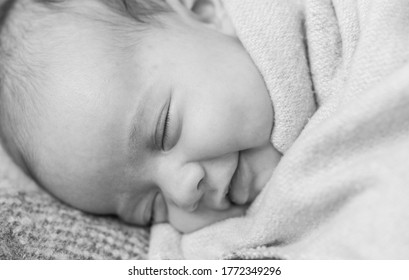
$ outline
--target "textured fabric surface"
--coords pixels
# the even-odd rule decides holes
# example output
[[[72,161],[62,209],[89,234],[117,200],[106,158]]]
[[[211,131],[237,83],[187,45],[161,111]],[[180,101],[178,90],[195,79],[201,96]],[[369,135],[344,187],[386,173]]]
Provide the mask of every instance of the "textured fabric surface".
[[[170,260],[183,259],[183,254],[181,251],[180,243],[182,235],[175,229],[168,224],[159,224],[154,226],[150,236],[150,247],[149,251],[148,258],[154,260]]]
[[[273,250],[268,246],[258,246],[260,247],[239,250],[228,254],[221,257],[225,260],[286,260],[285,256],[281,255],[279,255]]]
[[[0,145],[0,259],[146,259],[149,234],[148,230],[133,227],[126,225],[114,218],[93,216],[81,212],[64,205],[39,188],[36,184],[27,178],[11,161]]]
[[[246,256],[247,251],[253,258],[269,256],[274,258],[299,259],[409,259],[409,93],[409,2],[405,0],[386,1],[380,0],[307,0],[305,14],[309,60],[318,108],[292,146],[287,150],[269,182],[244,217],[229,219],[180,238],[180,250],[185,258],[213,259],[231,256]],[[258,5],[259,1],[253,1],[254,5]],[[238,6],[243,2],[237,1]]]

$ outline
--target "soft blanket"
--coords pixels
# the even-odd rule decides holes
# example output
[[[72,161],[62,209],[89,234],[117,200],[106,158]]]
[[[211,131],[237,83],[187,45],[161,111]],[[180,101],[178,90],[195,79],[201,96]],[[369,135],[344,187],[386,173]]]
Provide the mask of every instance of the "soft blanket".
[[[409,0],[306,0],[304,11],[296,15],[288,12],[294,8],[291,1],[267,0],[225,0],[225,5],[235,24],[240,38],[264,76],[273,101],[277,123],[290,116],[281,113],[269,81],[286,80],[288,72],[282,75],[277,71],[268,72],[266,68],[303,64],[302,56],[287,57],[297,44],[284,44],[290,35],[276,36],[272,45],[268,36],[271,29],[288,31],[289,15],[305,32],[305,37],[297,30],[290,36],[296,36],[300,45],[305,38],[310,72],[318,108],[299,135],[299,126],[291,133],[275,132],[284,137],[273,136],[272,143],[284,152],[284,156],[269,182],[244,217],[229,219],[190,234],[181,236],[167,224],[152,228],[150,258],[242,258],[331,259],[409,259],[409,37]],[[257,56],[253,45],[261,49],[273,48],[288,59],[287,64],[280,64],[268,57],[264,59]],[[249,31],[248,27],[264,20],[266,15],[273,19],[261,29]],[[311,103],[302,103],[307,107],[305,112],[292,117],[300,123],[306,118]],[[302,71],[295,69],[293,83],[307,80]],[[161,250],[158,246],[168,239],[173,245]],[[263,40],[254,41],[255,33],[269,44],[263,44]],[[280,98],[293,92],[279,92]],[[300,100],[309,95],[306,89]],[[288,135],[297,135],[295,139]]]

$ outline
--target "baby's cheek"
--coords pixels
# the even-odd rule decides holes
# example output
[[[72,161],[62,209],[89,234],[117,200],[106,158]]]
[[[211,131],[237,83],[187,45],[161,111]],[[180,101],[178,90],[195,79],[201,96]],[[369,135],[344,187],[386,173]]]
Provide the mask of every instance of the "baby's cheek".
[[[236,152],[247,147],[241,144],[245,141],[242,134],[242,127],[236,122],[230,120],[231,117],[226,118],[222,116],[213,115],[209,113],[209,115],[203,115],[199,117],[194,116],[186,120],[180,140],[179,146],[183,146],[184,153],[192,155],[198,159],[207,159],[216,158],[232,152]]]
[[[230,218],[242,216],[244,215],[247,208],[247,206],[243,206],[239,207],[233,206],[227,210],[221,211],[216,211],[208,209],[203,209],[199,208],[195,212],[189,213],[177,208],[169,207],[169,222],[172,226],[178,230],[183,233],[190,233],[224,220]]]
[[[264,145],[270,141],[273,125],[273,121],[269,114],[260,114],[257,112],[253,114],[249,113],[244,115],[247,117],[239,123],[240,125],[236,132],[238,135],[237,139],[242,143],[245,144],[247,149],[257,148]]]

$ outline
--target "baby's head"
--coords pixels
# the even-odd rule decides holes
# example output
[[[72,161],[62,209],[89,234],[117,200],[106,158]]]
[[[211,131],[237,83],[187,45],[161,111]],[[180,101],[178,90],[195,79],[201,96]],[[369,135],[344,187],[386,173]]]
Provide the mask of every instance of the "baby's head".
[[[169,222],[181,232],[190,232],[226,218],[242,215],[269,179],[280,157],[269,141],[273,122],[273,110],[263,79],[237,38],[219,0],[164,0],[17,0],[8,2],[3,8],[9,8],[7,15],[0,18],[3,22],[0,43],[0,119],[2,140],[17,163],[42,186],[52,194],[68,204],[85,211],[98,214],[115,214],[127,222],[143,226],[158,222]]]

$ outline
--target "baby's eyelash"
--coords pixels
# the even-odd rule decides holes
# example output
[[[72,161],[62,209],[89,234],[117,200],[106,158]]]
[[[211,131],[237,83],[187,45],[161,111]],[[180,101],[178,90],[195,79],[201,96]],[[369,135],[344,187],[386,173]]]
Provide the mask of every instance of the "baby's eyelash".
[[[158,194],[157,192],[153,197],[153,199],[151,205],[150,214],[150,218],[148,224],[148,226],[152,226],[154,224],[155,220],[155,209],[156,205],[155,207],[156,198]]]
[[[167,114],[165,119],[163,133],[162,145],[162,149],[164,150],[166,141],[167,141],[168,137],[168,130],[170,123],[171,119],[170,118],[170,112],[169,107],[167,113]]]
[[[152,206],[151,211],[150,218],[148,224],[148,226],[152,226],[154,224],[155,216],[155,211],[154,206]]]

